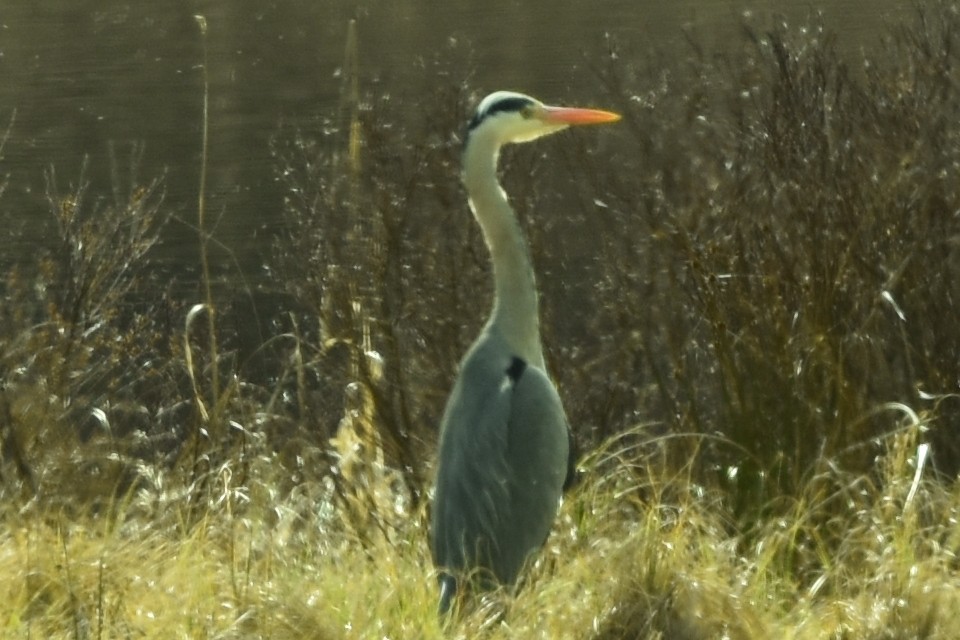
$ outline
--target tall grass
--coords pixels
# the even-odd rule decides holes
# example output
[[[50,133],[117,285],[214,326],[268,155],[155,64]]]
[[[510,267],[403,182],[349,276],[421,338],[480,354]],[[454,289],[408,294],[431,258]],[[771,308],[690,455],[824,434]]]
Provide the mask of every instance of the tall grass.
[[[564,503],[557,528],[516,596],[496,592],[471,603],[445,629],[437,618],[435,585],[423,569],[428,561],[424,529],[417,518],[405,519],[388,537],[372,536],[362,546],[316,512],[308,482],[298,496],[231,486],[229,474],[222,474],[211,493],[208,516],[184,530],[185,505],[171,497],[160,510],[144,493],[124,504],[121,517],[78,523],[31,510],[3,535],[0,569],[5,576],[3,632],[6,637],[229,637],[233,638],[440,637],[483,637],[618,638],[824,638],[950,638],[960,590],[953,563],[959,542],[953,520],[960,505],[956,491],[914,468],[920,423],[889,439],[875,480],[825,467],[782,516],[763,521],[749,546],[732,534],[722,492],[691,482],[690,472],[667,473],[658,456],[643,457],[616,439],[583,460],[588,478]],[[263,460],[255,473],[273,481],[276,461]]]
[[[1,620],[3,637],[338,637],[945,638],[955,636],[957,528],[957,331],[960,144],[956,6],[921,5],[912,24],[892,25],[883,48],[844,60],[824,26],[745,23],[741,38],[723,51],[704,51],[691,34],[689,56],[667,59],[611,40],[591,60],[598,84],[578,99],[625,112],[619,129],[561,136],[504,153],[505,180],[531,244],[542,291],[546,354],[579,440],[584,480],[564,503],[556,529],[516,593],[493,593],[470,600],[445,629],[437,618],[425,526],[438,418],[458,360],[490,306],[489,265],[458,180],[462,122],[480,93],[458,81],[470,54],[457,46],[423,65],[421,86],[360,88],[356,24],[349,29],[342,108],[298,129],[281,130],[273,145],[278,178],[285,185],[284,224],[270,267],[278,276],[268,341],[240,356],[242,319],[208,292],[206,336],[188,302],[163,293],[150,254],[166,220],[161,184],[136,177],[136,151],[111,200],[90,194],[83,173],[67,190],[52,170],[48,182],[53,237],[35,263],[18,265],[5,275],[0,321]],[[202,218],[197,227],[204,250],[211,237]]]

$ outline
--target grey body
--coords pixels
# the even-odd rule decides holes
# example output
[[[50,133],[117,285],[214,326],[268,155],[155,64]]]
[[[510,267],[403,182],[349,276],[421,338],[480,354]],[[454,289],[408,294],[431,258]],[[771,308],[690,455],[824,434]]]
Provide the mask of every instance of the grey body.
[[[461,572],[477,569],[490,573],[478,577],[512,585],[528,556],[543,544],[551,528],[568,469],[569,448],[567,423],[560,399],[546,372],[512,355],[500,335],[488,327],[466,355],[443,418],[440,445],[440,460],[432,518],[432,542],[435,564],[448,571]]]
[[[443,417],[431,529],[431,547],[434,561],[440,570],[441,612],[448,610],[459,580],[477,571],[483,585],[514,583],[527,558],[543,544],[554,521],[565,480],[573,469],[569,430],[560,398],[547,373],[540,340],[537,291],[531,262],[518,222],[496,177],[499,150],[503,144],[529,141],[576,124],[613,122],[619,115],[595,110],[550,107],[522,94],[498,92],[483,99],[470,123],[464,153],[463,177],[471,207],[489,249],[494,272],[495,300],[492,313],[483,331],[464,358]]]

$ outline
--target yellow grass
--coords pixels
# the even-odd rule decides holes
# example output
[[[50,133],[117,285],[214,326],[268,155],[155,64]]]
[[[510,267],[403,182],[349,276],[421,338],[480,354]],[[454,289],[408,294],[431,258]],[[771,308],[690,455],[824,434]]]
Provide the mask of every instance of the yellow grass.
[[[496,593],[464,601],[457,617],[444,627],[436,617],[436,590],[426,545],[425,514],[383,511],[364,533],[356,531],[316,503],[329,493],[318,485],[279,498],[266,484],[244,489],[230,486],[230,473],[221,473],[203,515],[191,522],[182,499],[142,489],[100,515],[67,518],[35,503],[7,512],[0,544],[0,635],[4,638],[442,638],[954,638],[960,602],[960,585],[955,554],[960,543],[958,491],[930,479],[929,460],[918,471],[918,424],[890,437],[874,478],[851,478],[827,464],[795,504],[774,506],[751,525],[735,524],[719,494],[657,471],[653,458],[617,451],[615,441],[583,462],[589,475],[565,502],[553,535],[516,594]],[[268,475],[271,463],[265,456],[260,471]]]

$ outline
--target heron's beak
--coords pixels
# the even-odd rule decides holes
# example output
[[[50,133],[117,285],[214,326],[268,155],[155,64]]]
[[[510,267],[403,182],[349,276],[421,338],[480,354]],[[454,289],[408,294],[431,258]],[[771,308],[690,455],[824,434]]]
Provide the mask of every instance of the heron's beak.
[[[598,124],[615,122],[621,119],[620,115],[612,112],[593,109],[558,107],[544,105],[539,118],[548,124],[573,125]]]

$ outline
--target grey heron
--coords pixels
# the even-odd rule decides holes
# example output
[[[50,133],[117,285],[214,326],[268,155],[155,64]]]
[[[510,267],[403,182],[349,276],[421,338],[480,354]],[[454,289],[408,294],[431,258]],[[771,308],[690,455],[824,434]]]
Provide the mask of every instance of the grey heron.
[[[537,292],[532,264],[519,223],[497,178],[497,161],[502,145],[530,141],[572,126],[619,121],[620,116],[607,111],[549,106],[523,94],[500,91],[483,98],[470,121],[463,153],[463,179],[473,214],[481,228],[493,265],[495,298],[490,318],[464,357],[441,422],[438,465],[431,521],[431,552],[440,573],[440,613],[448,611],[460,580],[477,571],[483,583],[514,584],[527,557],[544,543],[555,518],[563,486],[572,478],[573,465],[569,427],[560,398],[547,372],[540,337]]]

